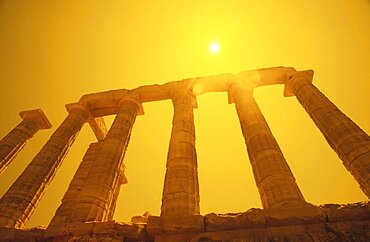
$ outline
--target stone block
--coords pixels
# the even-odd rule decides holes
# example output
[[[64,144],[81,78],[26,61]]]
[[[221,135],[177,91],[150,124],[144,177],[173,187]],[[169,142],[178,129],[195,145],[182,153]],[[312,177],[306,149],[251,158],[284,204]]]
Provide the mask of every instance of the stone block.
[[[191,233],[180,233],[182,234],[177,234],[163,235],[155,236],[154,241],[157,242],[175,242],[173,241],[180,242],[187,242],[191,241],[191,239],[197,234]],[[201,241],[203,240],[199,240],[200,242]],[[195,241],[199,242],[196,240]]]
[[[223,241],[232,242],[265,242],[276,241],[271,239],[271,235],[269,230],[265,228],[251,228],[249,229],[238,230],[220,231],[215,231],[203,233],[192,236],[189,242],[219,242]]]
[[[165,234],[187,233],[204,232],[204,225],[203,216],[199,215],[174,215],[172,216],[161,216],[163,217],[155,216],[149,216],[148,221],[147,227],[147,231],[150,236]]]
[[[147,224],[148,218],[148,217],[152,215],[147,211],[141,216],[134,216],[131,218],[131,222],[135,224],[141,223],[142,224]]]
[[[118,238],[134,238],[138,240],[145,240],[147,236],[146,233],[146,226],[142,224],[137,224],[125,223],[113,221],[109,221],[107,222],[103,222],[95,223],[94,229],[93,232],[95,235],[100,234],[98,235],[112,236]]]
[[[283,206],[276,207],[272,207],[264,210],[265,217],[267,226],[293,225],[298,224],[303,224],[322,223],[326,221],[326,215],[322,210],[315,206],[308,203],[299,203],[297,204],[287,204]]]
[[[265,220],[263,211],[260,209],[251,209],[247,211],[242,213],[217,214],[213,213],[209,214],[204,217],[205,221],[205,231],[216,231],[229,230],[247,228],[252,228],[265,227]]]
[[[370,202],[366,201],[357,203],[341,205],[339,204],[328,204],[322,205],[319,207],[326,215],[329,222],[345,221],[356,220],[370,220]]]
[[[89,223],[77,222],[79,223],[75,223],[67,224],[65,226],[65,234],[72,234],[77,236],[80,235],[88,235],[93,233],[95,223],[87,222]]]
[[[45,229],[45,227],[40,226],[35,228],[27,229],[22,229],[24,230],[14,228],[2,227],[0,227],[0,241],[1,241],[21,242],[26,241],[31,242],[42,241],[44,235]]]

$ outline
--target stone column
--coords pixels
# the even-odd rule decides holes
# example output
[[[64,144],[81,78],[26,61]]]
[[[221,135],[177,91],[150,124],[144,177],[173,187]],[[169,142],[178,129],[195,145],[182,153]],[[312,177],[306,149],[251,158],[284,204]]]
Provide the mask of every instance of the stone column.
[[[0,200],[0,226],[23,228],[25,224],[29,219],[44,193],[48,185],[55,175],[69,148],[73,143],[83,124],[87,121],[90,116],[89,112],[86,108],[79,104],[71,104],[66,106],[68,110],[69,114],[60,126],[56,130],[47,142],[27,167]]]
[[[229,91],[229,95],[235,104],[245,142],[247,146],[248,153],[256,183],[261,197],[263,208],[283,207],[289,204],[306,204],[305,200],[285,159],[268,125],[253,96],[252,89],[237,86],[234,84]]]
[[[123,162],[124,155],[128,145],[131,131],[137,115],[142,108],[141,104],[136,97],[127,96],[120,101],[118,113],[105,139],[101,143],[99,147],[99,151],[94,160],[90,170],[81,189],[76,196],[76,205],[71,208],[67,217],[67,223],[77,222],[100,221],[107,221],[112,215],[118,194],[117,191],[122,183],[128,183],[124,174],[125,166]]]
[[[44,114],[41,109],[36,109],[34,110],[29,110],[20,112],[19,114],[23,120],[21,123],[20,123],[0,141],[0,175],[4,172],[9,165],[26,144],[31,137],[40,129],[47,129],[51,128],[51,124]]]
[[[95,143],[91,143],[84,156],[69,186],[67,191],[64,196],[62,200],[62,204],[58,208],[48,227],[48,233],[58,231],[60,231],[65,225],[71,210],[77,203],[77,199],[80,191],[83,187],[90,171],[94,164],[94,162],[99,152],[102,141]]]
[[[289,78],[285,86],[285,96],[296,96],[298,100],[320,130],[331,147],[338,155],[347,169],[352,174],[359,184],[364,193],[370,198],[370,137],[348,117],[343,113],[323,94],[312,84],[313,70],[294,72]]]
[[[199,215],[199,190],[197,170],[197,161],[195,145],[195,134],[193,110],[196,106],[196,98],[188,91],[178,90],[180,91],[173,92],[172,99],[174,110],[173,123],[171,137],[167,159],[166,172],[162,199],[161,216],[195,215]]]

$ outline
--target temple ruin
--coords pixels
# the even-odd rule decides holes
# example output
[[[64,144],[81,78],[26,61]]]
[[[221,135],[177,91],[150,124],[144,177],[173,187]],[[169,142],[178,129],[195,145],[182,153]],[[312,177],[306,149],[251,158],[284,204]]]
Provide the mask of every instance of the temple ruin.
[[[253,96],[253,89],[267,85],[281,84],[285,86],[284,96],[295,96],[324,136],[330,146],[338,155],[346,169],[350,172],[364,193],[370,198],[370,137],[318,90],[313,83],[313,70],[298,71],[290,67],[275,67],[244,72],[186,79],[159,85],[142,86],[131,90],[122,89],[83,95],[78,102],[65,105],[69,114],[9,189],[0,200],[0,241],[154,241],[158,242],[173,241],[353,241],[370,241],[370,206],[368,201],[345,205],[331,204],[317,206],[306,201],[282,152]],[[263,209],[245,208],[246,212],[235,214],[200,214],[199,190],[193,109],[197,107],[197,96],[209,92],[227,92],[229,103],[235,105]],[[162,198],[161,214],[157,216],[146,215],[133,217],[131,224],[112,220],[121,185],[126,183],[124,157],[136,117],[144,114],[142,103],[160,100],[172,100],[174,111]],[[97,141],[89,146],[50,224],[45,228],[24,229],[26,224],[42,197],[82,127],[88,122],[96,137]],[[50,128],[51,124],[41,110],[21,111],[22,122],[0,141],[0,174],[4,171],[24,145],[38,130]],[[107,130],[103,117],[109,115],[116,115],[111,128]],[[193,91],[199,86],[201,91]]]

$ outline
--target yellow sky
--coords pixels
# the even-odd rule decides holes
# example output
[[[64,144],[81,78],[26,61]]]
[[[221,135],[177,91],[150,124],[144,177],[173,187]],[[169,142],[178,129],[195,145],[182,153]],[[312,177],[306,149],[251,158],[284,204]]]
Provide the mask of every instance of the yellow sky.
[[[347,1],[321,1],[317,0],[295,1],[118,1],[11,1],[2,0],[0,4],[0,113],[1,117],[0,136],[4,136],[20,122],[18,111],[42,107],[53,125],[53,129],[39,131],[0,178],[0,197],[7,190],[66,116],[64,104],[77,101],[83,94],[121,88],[132,88],[147,84],[159,84],[184,78],[278,66],[292,66],[299,70],[315,69],[314,84],[366,132],[370,133],[370,5],[367,0]],[[245,211],[252,207],[261,207],[234,105],[228,105],[226,93],[209,93],[198,97],[198,108],[195,112],[201,205],[201,214]],[[366,199],[357,184],[295,98],[284,98],[282,85],[259,88],[255,92],[255,96],[288,162],[307,201],[314,204],[358,202]],[[115,220],[124,221],[148,211],[159,216],[167,152],[171,129],[172,105],[170,101],[144,103],[145,115],[137,118],[125,159],[126,174],[130,182],[122,187],[115,215]],[[89,143],[96,141],[89,126],[85,125],[27,226],[48,225]],[[216,55],[210,53],[209,46],[214,40],[220,43],[220,52]]]

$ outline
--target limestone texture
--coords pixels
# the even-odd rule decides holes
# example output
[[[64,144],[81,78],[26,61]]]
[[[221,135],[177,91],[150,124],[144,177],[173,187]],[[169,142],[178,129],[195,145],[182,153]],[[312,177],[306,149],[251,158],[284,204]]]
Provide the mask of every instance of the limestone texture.
[[[66,118],[31,162],[0,200],[0,226],[22,228],[28,220],[45,192],[46,188],[53,178],[58,168],[61,164],[70,147],[73,143],[76,137],[83,125],[89,117],[89,111],[81,105],[77,105],[69,106],[69,114]]]
[[[300,190],[278,144],[273,135],[256,102],[253,97],[252,88],[236,84],[230,88],[229,94],[234,100],[241,127],[251,164],[256,184],[258,188],[263,206],[265,209],[273,207],[281,207],[290,204],[300,204],[304,207],[306,203]]]
[[[172,95],[172,100],[174,108],[173,124],[166,166],[166,172],[163,191],[161,212],[161,216],[194,215],[199,214],[199,191],[197,167],[197,159],[195,147],[195,133],[193,109],[196,101],[192,93],[186,91],[180,90],[175,91]]]
[[[312,84],[312,78],[313,72],[302,71],[292,74],[286,84],[286,88],[285,92],[296,96],[298,100],[324,136],[330,146],[337,154],[342,161],[347,170],[352,174],[359,184],[364,193],[370,198],[370,136],[367,134],[348,117],[342,112],[322,93]]]
[[[41,109],[34,109],[20,112],[20,115],[23,120],[0,141],[0,175],[4,172],[9,165],[15,158],[19,152],[23,149],[29,140],[41,129],[47,129],[51,128],[51,124],[44,114]]]
[[[105,139],[99,145],[98,151],[96,155],[93,159],[92,164],[81,187],[75,197],[76,201],[74,206],[68,211],[67,220],[68,223],[77,222],[83,222],[98,221],[102,222],[107,221],[112,217],[121,184],[126,183],[126,178],[124,174],[125,166],[123,162],[124,155],[128,145],[131,132],[137,113],[140,104],[134,99],[129,98],[120,100],[120,108],[116,117]]]
[[[182,242],[227,241],[231,242],[288,241],[370,241],[370,208],[369,201],[347,204],[326,204],[317,206],[305,201],[285,158],[253,96],[253,90],[261,86],[276,84],[285,85],[284,95],[296,97],[316,124],[330,145],[342,160],[344,165],[353,175],[366,195],[370,196],[370,137],[344,114],[312,84],[313,70],[297,71],[291,67],[276,67],[243,72],[235,75],[229,74],[192,78],[156,85],[142,86],[131,90],[122,89],[83,95],[78,103],[66,105],[69,114],[15,182],[0,200],[0,241],[29,241],[50,242],[69,241]],[[208,92],[228,92],[229,103],[234,103],[237,112],[263,209],[254,208],[238,213],[201,215],[194,122],[194,108],[198,108],[196,96]],[[160,216],[152,215],[148,212],[132,218],[130,223],[114,221],[113,217],[121,185],[126,183],[124,157],[136,117],[144,113],[142,103],[170,99],[174,109],[171,138],[169,144]],[[26,224],[58,169],[84,123],[89,123],[98,141],[90,144],[49,226],[25,229]],[[39,111],[33,110],[19,113],[24,120],[0,142],[0,174],[29,139],[39,130],[50,126],[45,116]],[[115,120],[108,131],[104,121],[105,115],[115,115]]]
[[[54,241],[116,241],[175,242],[229,241],[234,242],[249,241],[299,241],[303,242],[310,241],[332,241],[339,241],[368,242],[370,237],[370,217],[369,202],[361,202],[352,204],[327,204],[316,207],[325,214],[325,220],[296,220],[297,217],[277,219],[274,224],[270,224],[266,218],[270,216],[262,209],[252,209],[239,213],[217,214],[213,213],[203,216],[199,215],[184,217],[176,217],[177,221],[157,216],[149,216],[147,223],[141,221],[136,223],[124,223],[115,221],[99,222],[85,222],[67,223],[56,231],[51,231],[43,227],[39,227],[28,229],[20,229],[4,227],[0,227],[0,241],[37,241],[41,242]]]

